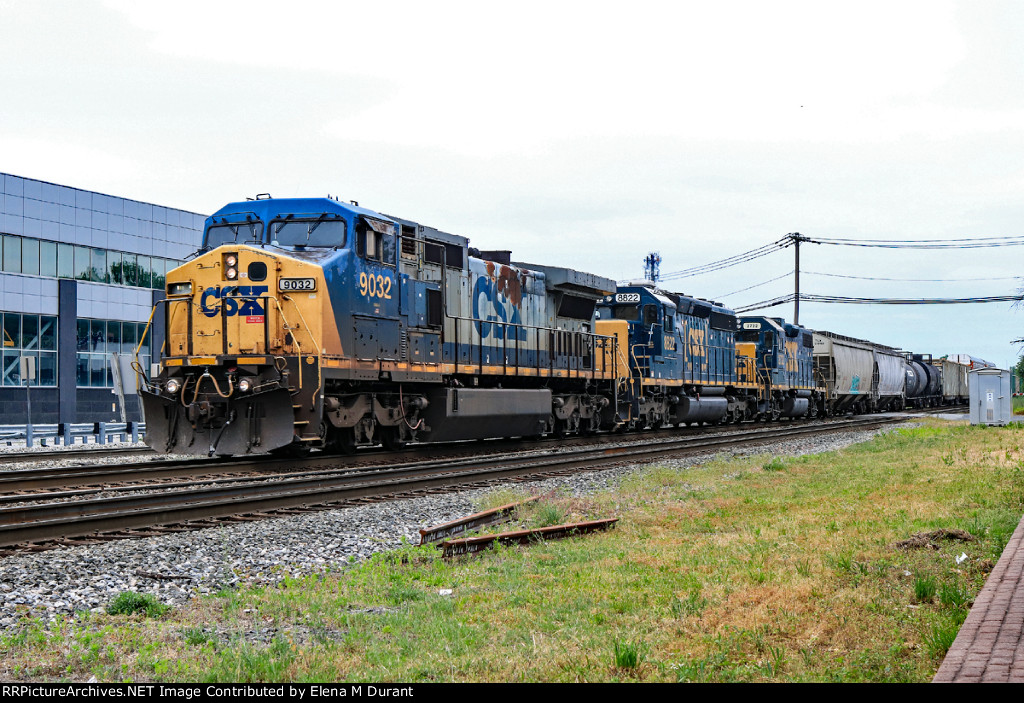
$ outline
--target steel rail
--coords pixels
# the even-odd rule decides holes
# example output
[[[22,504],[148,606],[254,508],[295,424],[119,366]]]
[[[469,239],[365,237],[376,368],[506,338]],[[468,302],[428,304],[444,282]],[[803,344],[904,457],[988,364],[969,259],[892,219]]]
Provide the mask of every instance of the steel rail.
[[[642,445],[565,451],[549,455],[447,462],[426,472],[421,464],[417,468],[389,469],[376,473],[372,482],[366,476],[350,474],[196,490],[173,491],[125,497],[0,509],[0,547],[77,536],[285,509],[326,505],[363,498],[475,484],[539,474],[642,461],[661,455],[699,452],[730,445],[772,442],[803,435],[852,430],[898,422],[905,418],[873,418],[835,423],[737,433],[709,438],[679,438]]]
[[[351,456],[317,453],[310,456],[285,458],[263,455],[226,458],[193,458],[181,460],[150,461],[143,464],[127,464],[123,463],[40,468],[0,471],[0,504],[22,501],[15,493],[76,486],[97,487],[79,491],[48,492],[34,497],[49,499],[96,493],[103,484],[131,481],[143,481],[211,474],[252,473],[279,473],[283,470],[312,466],[314,471],[325,465],[330,471],[345,468],[356,470],[420,465],[433,459],[430,455],[440,450],[461,453],[476,460],[481,457],[480,446],[474,442],[458,442],[438,445],[414,446],[397,455],[373,451]],[[652,435],[629,434],[625,435],[600,435],[587,444],[615,442],[641,442]],[[367,464],[382,454],[386,457],[400,458],[422,454],[428,458],[414,462],[397,463],[392,459],[380,464]],[[515,442],[516,452],[522,454],[543,451],[542,445]],[[687,437],[708,435],[708,427],[695,431],[689,430]],[[507,456],[509,452],[505,448],[494,452],[494,456]],[[732,426],[725,426],[723,432],[737,432]],[[449,456],[436,461],[453,461]],[[503,447],[510,442],[501,441],[498,446]],[[471,453],[466,453],[467,446],[472,446]],[[128,489],[147,487],[140,485]]]

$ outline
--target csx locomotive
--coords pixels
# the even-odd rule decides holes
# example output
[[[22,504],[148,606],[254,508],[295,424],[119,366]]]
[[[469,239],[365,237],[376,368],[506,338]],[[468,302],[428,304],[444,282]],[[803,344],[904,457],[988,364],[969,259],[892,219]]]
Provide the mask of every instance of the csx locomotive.
[[[903,357],[899,351],[761,316],[739,317],[719,303],[666,291],[647,281],[618,286],[610,279],[561,267],[512,262],[509,251],[476,251],[465,238],[333,199],[274,199],[268,197],[229,204],[207,219],[202,247],[195,258],[167,274],[166,297],[153,311],[164,319],[159,372],[140,389],[147,425],[146,442],[157,451],[207,455],[305,451],[312,448],[343,452],[378,443],[395,450],[408,442],[572,434],[684,424],[805,417],[903,407],[919,391],[922,398],[941,397],[941,387],[928,380],[936,367]]]
[[[236,454],[316,447],[342,451],[379,443],[394,449],[411,440],[431,441],[589,431],[613,423],[617,356],[613,340],[593,330],[594,305],[616,289],[614,281],[566,268],[512,263],[508,252],[478,252],[469,248],[468,239],[332,199],[260,199],[229,204],[207,219],[201,253],[167,275],[166,298],[153,313],[164,315],[166,330],[160,372],[141,391],[147,425],[147,442],[158,451],[200,454]]]

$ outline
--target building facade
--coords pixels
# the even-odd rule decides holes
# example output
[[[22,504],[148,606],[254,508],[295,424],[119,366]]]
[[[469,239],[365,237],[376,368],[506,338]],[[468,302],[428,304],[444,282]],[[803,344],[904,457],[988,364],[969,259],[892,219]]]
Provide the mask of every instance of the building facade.
[[[0,173],[0,327],[3,335],[0,356],[0,424],[120,421],[142,419],[134,389],[134,374],[121,374],[128,391],[122,409],[114,360],[133,357],[141,341],[139,360],[148,374],[153,356],[153,338],[162,343],[162,320],[154,319],[155,328],[144,334],[155,302],[163,297],[166,273],[199,248],[205,215]]]

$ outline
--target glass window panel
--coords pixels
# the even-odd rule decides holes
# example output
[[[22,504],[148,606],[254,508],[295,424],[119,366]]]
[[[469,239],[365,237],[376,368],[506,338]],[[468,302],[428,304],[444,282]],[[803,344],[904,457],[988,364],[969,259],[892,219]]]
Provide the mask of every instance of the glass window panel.
[[[122,264],[124,275],[124,285],[137,286],[139,277],[138,272],[137,256],[133,254],[122,254]]]
[[[63,278],[75,278],[74,253],[74,246],[69,244],[59,243],[57,246],[57,276]]]
[[[106,321],[106,349],[107,353],[120,351],[121,337],[121,323],[113,321]]]
[[[120,252],[107,251],[107,261],[109,269],[109,277],[111,282],[117,284],[124,284],[122,256]]]
[[[3,341],[4,347],[8,349],[12,348],[19,349],[22,347],[21,327],[21,315],[16,313],[5,313],[3,317]]]
[[[16,236],[6,235],[3,238],[3,271],[18,273],[21,271],[21,238]]]
[[[105,322],[101,320],[90,320],[90,351],[101,353],[107,352],[106,345],[106,329]]]
[[[122,338],[121,353],[129,355],[133,354],[137,343],[137,325],[134,323],[129,323],[125,322],[122,327]]]
[[[77,319],[77,332],[76,349],[80,352],[88,351],[90,346],[89,327],[89,321],[86,319]]]
[[[38,376],[37,385],[44,386],[57,386],[57,353],[40,352],[37,372]]]
[[[165,277],[167,266],[167,261],[164,259],[155,257],[152,259],[153,271],[152,289],[163,290],[165,286]]]
[[[39,240],[31,238],[22,238],[22,257],[21,272],[27,274],[38,275],[39,271]]]
[[[89,384],[89,354],[78,353],[76,363],[76,385],[82,387],[87,387]]]
[[[57,318],[52,316],[40,316],[40,349],[46,351],[57,351]]]
[[[109,273],[107,266],[106,250],[100,249],[92,249],[90,253],[91,260],[90,275],[90,280],[96,282],[102,282],[109,283]]]
[[[39,241],[39,274],[44,276],[53,277],[57,277],[57,243],[49,241]]]
[[[151,287],[152,283],[151,258],[150,257],[138,256],[138,267],[139,275],[138,284],[140,287],[147,288]]]
[[[22,348],[29,350],[37,350],[39,347],[39,320],[37,315],[22,315]]]
[[[74,278],[87,281],[90,280],[90,250],[84,247],[74,246]]]
[[[106,381],[108,370],[107,356],[103,354],[89,354],[89,385],[92,387],[103,387],[107,385]]]
[[[2,384],[5,386],[16,386],[20,385],[20,352],[4,349],[2,357],[2,362],[0,362],[0,372],[2,372]]]

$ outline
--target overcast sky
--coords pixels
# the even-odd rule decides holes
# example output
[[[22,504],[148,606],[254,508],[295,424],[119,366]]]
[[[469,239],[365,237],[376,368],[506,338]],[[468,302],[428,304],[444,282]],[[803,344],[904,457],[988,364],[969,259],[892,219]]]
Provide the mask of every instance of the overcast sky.
[[[889,239],[992,237],[1024,234],[1024,5],[1012,2],[531,2],[173,2],[0,0],[0,171],[200,212],[267,191],[276,197],[332,195],[468,237],[479,248],[511,249],[516,260],[574,267],[621,280],[641,277],[645,253],[659,250],[664,274],[753,249],[796,230],[808,236]],[[802,292],[873,297],[960,297],[1010,294],[1020,289],[1022,247],[936,252],[803,246]],[[1007,366],[1020,355],[1010,340],[1024,336],[1024,312],[1003,304],[914,307],[803,304],[799,321],[808,326],[933,354],[970,353]],[[792,293],[792,277],[733,295],[726,294],[792,271],[792,248],[741,266],[665,284],[671,288],[737,306]],[[892,278],[982,278],[950,283],[864,281],[819,276],[809,272]],[[792,318],[791,304],[765,312]]]

